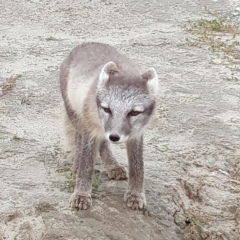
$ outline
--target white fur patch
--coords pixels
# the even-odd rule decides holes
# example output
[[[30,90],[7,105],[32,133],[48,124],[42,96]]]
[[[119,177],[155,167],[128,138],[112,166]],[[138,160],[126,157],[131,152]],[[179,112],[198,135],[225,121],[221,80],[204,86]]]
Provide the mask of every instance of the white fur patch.
[[[79,116],[82,114],[83,109],[83,105],[88,95],[89,90],[92,83],[93,79],[87,79],[87,77],[83,76],[79,77],[79,76],[78,72],[74,69],[70,69],[69,76],[69,78],[67,90],[67,95],[71,106],[74,111],[76,111]]]
[[[104,108],[108,108],[109,106],[107,103],[103,102],[99,104],[102,106],[100,107]]]
[[[143,112],[145,110],[144,107],[145,106],[135,106],[133,109],[133,111],[139,112]]]

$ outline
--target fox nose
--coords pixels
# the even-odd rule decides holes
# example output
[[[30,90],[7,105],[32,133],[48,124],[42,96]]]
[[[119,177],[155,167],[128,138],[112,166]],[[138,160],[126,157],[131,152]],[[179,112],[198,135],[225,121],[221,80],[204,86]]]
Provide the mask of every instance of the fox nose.
[[[109,137],[109,139],[114,142],[115,142],[119,141],[120,137],[119,135],[115,134],[111,134]]]

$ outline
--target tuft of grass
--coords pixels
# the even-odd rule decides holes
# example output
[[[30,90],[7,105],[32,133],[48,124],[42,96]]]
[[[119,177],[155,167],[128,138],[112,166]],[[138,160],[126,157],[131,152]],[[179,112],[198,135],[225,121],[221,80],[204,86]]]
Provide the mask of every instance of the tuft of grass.
[[[174,223],[182,229],[184,229],[184,232],[183,232],[185,240],[196,240],[209,239],[210,235],[209,229],[210,225],[210,221],[213,221],[214,219],[206,213],[200,212],[197,210],[186,208],[184,206],[183,202],[177,197],[176,199],[174,196],[173,200],[175,204],[179,207],[179,210],[176,210],[173,216],[174,218]]]
[[[216,12],[212,12],[206,9],[209,15],[209,19],[202,18],[198,20],[194,21],[189,21],[186,25],[186,31],[192,34],[191,39],[187,39],[187,43],[191,46],[202,47],[206,47],[212,51],[212,53],[217,54],[221,58],[224,65],[228,67],[234,72],[239,72],[240,70],[240,24],[222,16]]]
[[[230,20],[223,17],[217,13],[213,15],[214,17],[215,18],[210,20],[208,19],[200,19],[193,23],[193,27],[197,30],[203,32],[218,33],[222,32],[220,33],[238,34],[239,32],[239,25],[235,23]]]
[[[66,179],[62,185],[60,187],[60,191],[66,192],[68,193],[72,193],[74,191],[75,183],[75,175],[71,172],[73,171],[69,171],[65,173],[65,177]]]
[[[93,176],[92,181],[92,186],[93,190],[97,191],[102,181],[100,176],[101,175],[97,174]]]
[[[58,156],[61,152],[61,145],[60,140],[59,140],[55,142],[52,147],[52,151],[54,156]]]
[[[19,75],[13,76],[12,76],[8,78],[2,83],[0,85],[0,96],[2,96],[6,95],[13,90],[16,85],[16,83],[17,79],[21,77],[20,73]]]
[[[201,217],[195,213],[188,211],[184,211],[184,215],[186,224],[190,227],[188,232],[184,235],[184,239],[188,240],[197,240],[208,239],[209,235],[208,231],[206,229],[207,226],[209,225],[207,220],[202,217]]]
[[[12,138],[12,140],[16,141],[14,142],[18,142],[22,140],[23,140],[23,139],[15,134]]]
[[[37,212],[41,213],[44,212],[48,212],[55,209],[52,204],[51,204],[47,202],[42,202],[38,203],[35,207],[36,211],[37,209]]]
[[[71,193],[74,191],[75,183],[76,176],[75,175],[72,171],[67,171],[69,172],[65,172],[65,176],[66,180],[64,182],[60,187],[60,190],[64,192]],[[102,180],[99,174],[95,174],[92,179],[92,187],[94,191],[97,191],[102,182]]]

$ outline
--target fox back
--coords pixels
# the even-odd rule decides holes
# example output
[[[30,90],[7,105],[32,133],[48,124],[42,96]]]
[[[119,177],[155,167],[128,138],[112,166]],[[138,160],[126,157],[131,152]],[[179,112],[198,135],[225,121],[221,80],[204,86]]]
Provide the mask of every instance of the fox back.
[[[91,133],[93,137],[105,138],[115,143],[125,142],[132,138],[142,135],[143,128],[148,122],[155,108],[156,102],[156,96],[158,88],[158,78],[155,70],[151,68],[144,73],[141,73],[139,68],[131,62],[114,48],[109,45],[100,43],[84,43],[74,48],[63,62],[60,71],[60,81],[61,91],[67,113],[74,127],[80,131],[83,129]]]

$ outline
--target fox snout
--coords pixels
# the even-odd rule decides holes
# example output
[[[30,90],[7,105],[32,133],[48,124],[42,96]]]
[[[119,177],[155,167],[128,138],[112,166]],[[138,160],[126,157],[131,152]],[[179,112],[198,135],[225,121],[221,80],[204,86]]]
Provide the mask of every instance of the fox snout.
[[[118,142],[120,140],[120,136],[117,134],[111,134],[110,136],[109,134],[109,139],[113,142]]]
[[[127,141],[128,137],[128,136],[117,134],[119,133],[106,133],[106,136],[107,140],[108,140],[113,143],[117,144],[118,143],[123,143]]]

